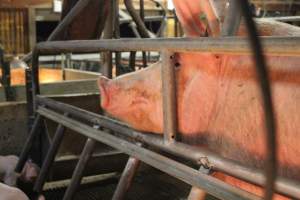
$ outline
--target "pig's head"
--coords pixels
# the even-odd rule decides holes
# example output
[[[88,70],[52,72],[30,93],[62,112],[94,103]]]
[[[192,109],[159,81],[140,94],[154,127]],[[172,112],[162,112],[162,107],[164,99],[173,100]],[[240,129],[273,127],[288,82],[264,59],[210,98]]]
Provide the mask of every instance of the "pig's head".
[[[33,183],[36,179],[39,173],[40,169],[37,165],[30,160],[28,160],[25,164],[23,169],[20,175],[19,179],[24,182],[31,183]]]
[[[162,110],[162,103],[160,91],[161,91],[160,63],[157,63],[143,70],[120,76],[112,80],[108,79],[103,76],[99,77],[98,84],[100,91],[101,103],[101,107],[110,115],[129,124],[139,130],[149,130],[149,125],[151,126],[153,132],[161,132],[162,130]]]

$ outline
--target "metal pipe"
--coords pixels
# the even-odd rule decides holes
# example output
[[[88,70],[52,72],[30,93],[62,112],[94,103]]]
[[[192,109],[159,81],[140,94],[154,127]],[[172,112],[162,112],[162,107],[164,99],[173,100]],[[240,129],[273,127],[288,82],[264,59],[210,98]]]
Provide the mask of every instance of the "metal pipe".
[[[144,0],[140,0],[140,17],[144,25],[146,26],[145,23],[145,15],[144,4]],[[142,51],[142,58],[143,64],[143,68],[147,67],[147,61],[146,52],[144,51]]]
[[[119,182],[112,198],[112,200],[120,200],[125,199],[125,196],[131,185],[133,181],[133,179],[140,165],[140,160],[134,157],[130,157],[122,174],[120,178]]]
[[[252,17],[252,14],[248,0],[241,1],[237,1],[242,10],[243,15],[244,15],[252,50],[254,59],[256,64],[256,70],[260,88],[263,99],[264,114],[266,129],[266,149],[267,157],[265,163],[266,166],[265,171],[266,176],[265,191],[265,199],[270,200],[273,198],[275,187],[275,182],[277,174],[277,146],[276,139],[277,129],[275,119],[274,107],[273,106],[271,89],[270,82],[265,59],[263,55],[263,50],[259,38],[257,37],[258,33],[255,23]]]
[[[91,156],[92,155],[96,145],[96,141],[93,139],[88,138],[86,142],[83,150],[80,156],[80,158],[73,173],[70,185],[68,187],[64,195],[63,200],[72,200],[80,184],[83,174],[85,167],[87,164]]]
[[[137,26],[137,28],[142,38],[150,38],[150,36],[146,27],[144,23],[139,15],[136,11],[133,5],[131,0],[124,0],[124,3],[127,9],[133,20],[136,24]]]
[[[220,171],[222,172],[240,179],[257,185],[264,186],[265,182],[265,178],[262,170],[257,169],[244,166],[237,162],[220,156],[201,147],[193,147],[183,143],[177,142],[166,144],[162,139],[162,138],[155,135],[147,134],[140,132],[134,130],[122,123],[104,116],[98,115],[82,109],[46,98],[38,95],[36,99],[39,105],[46,105],[46,106],[59,111],[71,113],[69,114],[82,120],[88,121],[94,124],[98,124],[102,127],[113,130],[117,134],[124,136],[130,137],[130,138],[157,148],[164,151],[172,154],[192,161],[197,164],[209,165],[213,170]],[[278,177],[276,181],[276,191],[281,194],[294,198],[298,198],[300,195],[300,183],[286,179],[287,178]]]
[[[222,27],[221,35],[224,36],[232,36],[236,35],[237,32],[240,25],[240,23],[242,15],[241,8],[237,2],[238,0],[230,0],[229,3],[229,7],[227,13],[225,17],[224,23]]]
[[[163,51],[165,52],[162,52],[162,66],[161,70],[162,82],[162,88],[163,106],[162,104],[163,112],[163,121],[164,141],[167,142],[173,142],[176,140],[177,124],[177,111],[176,90],[176,81],[175,70],[174,61],[173,63],[174,56],[171,52],[167,51]]]
[[[108,10],[109,10],[105,25],[103,34],[103,38],[111,40],[113,37],[113,32],[114,24],[113,26],[114,19],[113,21],[114,17],[113,8],[114,0],[113,1],[109,1],[108,6]],[[112,78],[112,67],[113,69],[112,52],[110,51],[106,52],[103,52],[102,61],[103,64],[101,69],[101,73],[105,76],[109,78]]]
[[[21,173],[22,170],[28,158],[30,150],[32,146],[34,140],[39,132],[39,127],[41,126],[42,118],[38,113],[34,121],[33,125],[25,143],[25,145],[19,157],[19,159],[14,172]]]
[[[229,54],[238,54],[238,55],[251,53],[251,49],[247,38],[238,37],[214,38],[189,38],[147,39],[130,39],[104,40],[91,40],[69,41],[64,41],[42,42],[36,45],[41,54],[57,54],[70,52],[83,53],[89,53],[101,51],[159,51],[168,50],[174,52],[193,52],[197,51],[202,52],[220,53]],[[265,54],[279,55],[282,56],[287,55],[291,56],[300,54],[300,37],[260,37],[263,45]]]
[[[34,187],[34,191],[38,193],[41,193],[43,188],[44,183],[45,183],[48,176],[49,172],[54,160],[62,141],[65,131],[65,127],[61,124],[59,124],[57,128],[53,139],[50,147],[45,158],[43,163],[38,177],[35,183]],[[67,116],[67,114],[64,114],[64,116]]]
[[[59,35],[64,31],[66,27],[70,25],[73,20],[88,4],[91,0],[79,0],[76,4],[70,11],[63,19],[54,30],[50,35],[47,40],[47,41],[51,41],[56,40]],[[32,52],[31,52],[27,54],[21,59],[25,62],[29,62],[31,60],[32,56]]]
[[[66,127],[83,135],[87,137],[108,145],[136,158],[160,170],[185,182],[190,185],[194,185],[206,191],[212,195],[216,197],[221,199],[238,200],[248,199],[249,200],[260,200],[261,198],[257,196],[225,183],[213,177],[204,174],[195,169],[192,168],[150,150],[125,140],[117,137],[101,130],[97,130],[76,120],[69,118],[48,109],[40,107],[37,111],[39,113],[43,116],[55,122],[60,123]]]

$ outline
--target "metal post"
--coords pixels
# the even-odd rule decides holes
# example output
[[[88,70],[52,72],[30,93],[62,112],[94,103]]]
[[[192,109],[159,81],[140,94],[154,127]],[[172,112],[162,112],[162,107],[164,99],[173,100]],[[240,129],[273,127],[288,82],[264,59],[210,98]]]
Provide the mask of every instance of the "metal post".
[[[177,124],[177,111],[176,90],[176,81],[175,68],[173,62],[174,56],[175,55],[168,51],[164,51],[163,53],[162,51],[162,60],[161,77],[162,81],[163,111],[163,122],[164,138],[165,142],[173,142],[176,140]]]
[[[227,11],[227,13],[225,17],[224,23],[222,27],[222,31],[221,32],[222,36],[231,36],[236,35],[237,32],[239,28],[242,15],[241,8],[237,2],[238,0],[230,0],[229,3],[229,7]]]
[[[75,193],[79,186],[82,178],[85,167],[87,164],[94,150],[96,143],[96,141],[92,139],[88,138],[86,142],[83,150],[81,154],[78,162],[72,176],[71,182],[66,191],[64,195],[63,200],[72,200],[75,194]]]
[[[116,189],[112,198],[112,200],[120,200],[124,199],[126,194],[132,183],[134,176],[135,175],[140,164],[140,160],[134,157],[130,157],[123,172]]]
[[[145,24],[145,20],[144,5],[144,0],[140,0],[140,15],[141,19],[145,26],[146,26]],[[144,51],[142,51],[142,56],[143,68],[147,67],[147,61],[146,52]]]
[[[30,150],[32,146],[34,140],[39,132],[40,131],[38,131],[42,121],[42,118],[40,114],[37,114],[30,132],[29,137],[28,137],[24,147],[22,150],[21,155],[20,153],[19,159],[17,165],[15,169],[15,172],[20,173],[22,170],[26,161],[28,158]]]
[[[104,30],[103,34],[103,38],[106,39],[112,39],[113,37],[113,15],[114,15],[113,10],[113,1],[109,1],[108,5],[109,9],[108,15],[106,21]],[[112,70],[113,66],[112,59],[112,53],[111,51],[107,51],[107,52],[102,53],[102,61],[103,65],[102,66],[101,73],[105,76],[109,78],[112,78]]]
[[[48,176],[49,172],[50,169],[54,161],[55,157],[57,153],[63,138],[65,130],[65,128],[63,125],[59,124],[57,128],[51,145],[49,150],[48,151],[42,166],[41,170],[37,179],[34,186],[34,191],[38,193],[42,192],[43,186]],[[64,116],[67,116],[69,114],[64,114]]]

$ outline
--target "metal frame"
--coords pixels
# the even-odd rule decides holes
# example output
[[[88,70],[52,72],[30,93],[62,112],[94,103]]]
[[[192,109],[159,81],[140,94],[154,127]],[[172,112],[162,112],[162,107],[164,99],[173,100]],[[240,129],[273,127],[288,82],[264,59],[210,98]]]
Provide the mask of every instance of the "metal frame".
[[[96,41],[75,41],[53,42],[47,42],[38,44],[33,55],[32,76],[33,80],[32,83],[33,97],[34,101],[28,103],[35,105],[32,107],[37,108],[37,104],[42,101],[45,105],[54,107],[57,109],[65,111],[71,115],[77,116],[81,116],[81,119],[91,120],[95,123],[98,119],[102,119],[98,125],[108,128],[117,132],[125,134],[130,137],[142,138],[142,142],[151,144],[158,147],[163,150],[188,159],[196,161],[200,164],[204,164],[201,160],[207,160],[214,170],[219,170],[252,183],[263,185],[265,180],[263,173],[259,170],[246,167],[234,162],[213,154],[204,150],[196,149],[178,142],[173,145],[166,145],[161,139],[148,136],[138,132],[122,127],[115,128],[111,124],[107,127],[108,119],[102,116],[96,116],[80,109],[73,110],[73,108],[51,100],[46,98],[42,98],[35,95],[39,94],[39,83],[36,75],[38,74],[38,59],[39,55],[50,54],[56,54],[60,52],[96,52],[108,50],[111,51],[122,51],[153,50],[164,50],[169,48],[173,51],[210,51],[228,53],[235,53],[235,51],[246,53],[250,53],[247,40],[240,38],[208,38],[204,39],[200,38],[198,39],[153,39],[149,40],[131,39],[106,40]],[[283,54],[288,55],[300,54],[300,48],[295,45],[300,38],[273,38],[262,38],[267,53],[276,55],[280,55],[285,50]],[[300,184],[281,178],[277,178],[276,185],[276,192],[296,198],[300,196]],[[222,46],[218,45],[223,41]],[[225,49],[230,47],[231,45],[231,49]],[[100,141],[100,139],[92,138]],[[283,49],[282,45],[286,46]],[[124,45],[126,42],[126,49]],[[116,124],[114,121],[112,124]]]
[[[31,116],[38,112],[37,121],[42,116],[58,123],[60,127],[64,127],[75,131],[89,138],[87,142],[86,148],[90,149],[87,154],[90,155],[94,142],[98,141],[120,150],[131,156],[118,188],[116,195],[124,195],[129,186],[135,171],[140,160],[175,177],[193,186],[198,187],[221,199],[261,199],[261,198],[237,188],[231,186],[217,179],[188,166],[140,145],[132,140],[133,139],[147,145],[158,147],[158,149],[186,159],[191,160],[202,166],[209,167],[214,170],[223,172],[246,181],[262,186],[267,182],[266,199],[272,198],[273,191],[297,199],[300,195],[300,184],[278,176],[275,182],[276,161],[274,141],[275,137],[271,118],[268,119],[268,114],[272,114],[272,110],[266,110],[266,120],[270,120],[267,141],[272,150],[268,154],[271,161],[269,168],[272,173],[267,173],[266,178],[261,170],[250,168],[200,148],[195,148],[176,141],[176,101],[174,71],[174,67],[171,60],[173,52],[183,52],[200,51],[230,54],[251,54],[251,48],[260,50],[255,54],[258,65],[264,68],[264,64],[259,39],[252,36],[251,44],[246,38],[215,38],[179,39],[126,39],[91,41],[80,41],[46,42],[38,44],[33,54],[31,96],[28,103],[32,105]],[[164,138],[147,135],[131,129],[120,123],[103,116],[94,114],[44,97],[39,96],[38,65],[39,55],[66,53],[72,52],[77,53],[90,53],[100,51],[162,51],[164,65],[162,70],[163,76],[164,126]],[[300,55],[299,37],[261,37],[260,41],[264,44],[264,53],[274,55]],[[71,198],[82,176],[82,170],[89,157],[79,162],[73,176],[73,189],[68,189]],[[251,23],[252,19],[247,16],[247,7],[241,6],[247,21],[250,33],[255,33],[255,29]],[[94,128],[90,124],[96,125],[115,131],[114,135]],[[34,124],[31,135],[34,135],[36,125]],[[270,89],[262,87],[263,94]],[[21,157],[20,161],[29,155],[25,153]],[[54,150],[60,145],[53,145]],[[261,81],[261,85],[269,83]],[[29,141],[24,149],[28,149]],[[19,169],[22,164],[18,163]],[[40,192],[38,187],[35,191]],[[129,180],[123,177],[130,177]],[[68,116],[63,114],[68,112]],[[86,155],[84,150],[82,155]],[[261,78],[266,77],[262,74]],[[269,93],[269,102],[271,97]]]

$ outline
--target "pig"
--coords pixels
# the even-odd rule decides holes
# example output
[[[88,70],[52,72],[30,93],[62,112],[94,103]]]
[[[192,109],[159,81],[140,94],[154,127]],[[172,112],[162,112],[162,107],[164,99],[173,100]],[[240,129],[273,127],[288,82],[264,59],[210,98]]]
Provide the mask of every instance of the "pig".
[[[178,127],[179,136],[182,142],[194,145],[203,146],[225,157],[239,162],[250,167],[263,168],[265,156],[265,126],[263,106],[260,91],[256,77],[255,64],[250,55],[227,55],[208,52],[194,53],[176,53],[173,57],[176,68],[176,80]],[[100,105],[107,114],[126,123],[133,128],[142,131],[163,134],[163,124],[161,68],[161,62],[157,62],[145,69],[118,77],[112,80],[103,76],[99,76],[98,83],[101,101]],[[272,90],[278,134],[277,138],[279,167],[277,174],[300,182],[300,150],[298,146],[300,132],[300,67],[300,57],[292,56],[266,56]],[[209,7],[208,1],[192,0],[175,0],[174,3],[178,17],[183,26],[186,36],[191,37],[197,37],[206,35],[217,36],[220,32],[217,18]],[[273,35],[280,36],[300,36],[300,28],[278,22],[263,19],[256,21],[260,35],[265,36]],[[263,197],[263,192],[261,188],[220,173],[213,173],[214,176],[228,183]],[[244,37],[247,32],[242,22],[237,34]],[[203,22],[197,18],[202,13],[206,13],[208,22]],[[275,199],[287,199],[282,196],[276,195]],[[195,1],[203,6],[197,7]]]
[[[39,172],[39,167],[30,160],[26,162],[22,171],[19,175],[14,171],[16,166],[19,159],[17,156],[11,155],[7,155],[9,156],[0,156],[0,181],[10,186],[16,186],[18,178],[19,179],[26,183],[33,183],[37,177]]]
[[[6,185],[0,182],[0,199],[3,200],[29,200],[29,199],[20,189]],[[40,200],[42,200],[41,198]]]

